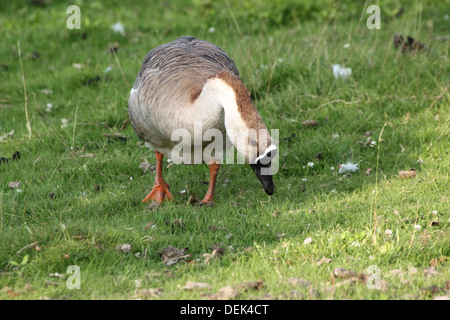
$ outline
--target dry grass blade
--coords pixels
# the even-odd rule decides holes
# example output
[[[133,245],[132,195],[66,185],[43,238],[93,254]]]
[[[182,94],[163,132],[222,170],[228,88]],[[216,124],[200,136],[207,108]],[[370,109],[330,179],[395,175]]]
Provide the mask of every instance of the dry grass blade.
[[[18,251],[17,250],[17,254],[19,254],[25,250],[27,249],[36,247],[38,244],[38,242],[34,242],[30,244],[26,246],[25,246]]]
[[[18,52],[20,64],[21,73],[22,83],[23,81],[24,97],[25,105],[26,125],[29,133],[28,138],[31,138],[32,134],[32,132],[29,118],[28,111],[28,101],[26,85],[25,77],[23,69],[22,58],[21,54],[20,41],[17,42],[18,48]]]
[[[11,131],[1,136],[0,137],[0,141],[6,140],[7,138],[12,136],[14,134],[14,130],[11,130]]]
[[[380,151],[382,139],[382,135],[387,124],[388,123],[384,123],[383,127],[380,133],[378,141],[377,159],[376,172],[376,176],[375,185],[374,196],[373,215],[374,223],[372,241],[372,245],[376,245],[376,239],[377,219],[377,205],[378,185],[378,179],[379,165]]]
[[[110,50],[114,56],[118,66],[121,72],[127,86],[127,88],[129,88],[131,87],[127,79],[121,66],[116,54],[112,44],[110,43],[109,42]]]

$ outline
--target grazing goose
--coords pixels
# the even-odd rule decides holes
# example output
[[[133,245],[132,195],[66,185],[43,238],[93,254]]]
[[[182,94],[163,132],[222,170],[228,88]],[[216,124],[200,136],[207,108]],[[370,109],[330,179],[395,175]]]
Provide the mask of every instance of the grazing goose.
[[[271,161],[277,150],[260,115],[253,104],[248,91],[240,79],[238,69],[232,60],[223,50],[211,43],[189,36],[185,36],[155,48],[148,53],[137,76],[129,98],[129,117],[134,129],[139,137],[156,153],[156,176],[152,191],[144,198],[143,202],[152,200],[158,203],[173,198],[162,175],[162,162],[163,156],[173,159],[172,152],[176,146],[186,149],[199,148],[204,152],[208,141],[200,141],[193,139],[196,124],[200,124],[202,137],[211,129],[216,129],[221,133],[219,143],[224,146],[234,145],[238,151],[250,165],[260,180],[266,193],[270,195],[275,191],[271,174],[263,173],[264,168],[270,170]],[[213,203],[215,182],[224,153],[218,149],[209,157],[202,153],[203,157],[200,162],[208,163],[210,170],[210,178],[208,190],[201,203]],[[172,136],[180,128],[188,132],[190,137],[181,143]],[[193,158],[190,153],[183,163],[193,164]],[[236,143],[237,137],[245,143]]]

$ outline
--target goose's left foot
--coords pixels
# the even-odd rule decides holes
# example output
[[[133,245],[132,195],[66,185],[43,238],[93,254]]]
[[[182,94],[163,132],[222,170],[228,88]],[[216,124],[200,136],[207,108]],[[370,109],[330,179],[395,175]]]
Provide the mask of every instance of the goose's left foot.
[[[213,205],[214,205],[214,194],[216,179],[221,165],[215,162],[213,162],[209,165],[210,173],[210,178],[208,190],[204,198],[201,202],[202,204]]]

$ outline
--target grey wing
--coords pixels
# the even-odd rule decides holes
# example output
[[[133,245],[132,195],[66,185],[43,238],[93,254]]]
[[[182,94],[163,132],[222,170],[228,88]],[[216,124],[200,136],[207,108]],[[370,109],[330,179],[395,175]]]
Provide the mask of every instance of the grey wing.
[[[194,45],[195,43],[195,51],[201,58],[206,60],[215,65],[215,70],[221,71],[226,70],[239,77],[239,72],[234,62],[226,53],[226,52],[219,47],[211,43],[206,41],[201,40],[195,39]]]
[[[146,56],[134,84],[134,88],[138,88],[147,72],[158,74],[162,80],[167,77],[172,77],[177,78],[176,74],[180,75],[190,71],[190,75],[198,80],[205,80],[210,76],[223,70],[226,70],[239,77],[239,71],[232,59],[227,55],[225,51],[212,43],[189,36],[185,36],[177,39],[171,42],[157,47],[151,50]]]

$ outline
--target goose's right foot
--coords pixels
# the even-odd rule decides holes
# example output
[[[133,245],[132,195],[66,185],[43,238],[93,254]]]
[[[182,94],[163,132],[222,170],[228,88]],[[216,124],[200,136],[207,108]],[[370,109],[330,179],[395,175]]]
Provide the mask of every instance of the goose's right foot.
[[[152,190],[143,200],[143,202],[150,201],[154,201],[160,205],[164,200],[171,200],[172,196],[169,190],[169,187],[162,177],[162,163],[163,155],[159,152],[155,150],[156,164],[156,170],[155,183]]]
[[[210,174],[210,178],[208,190],[204,198],[201,202],[202,204],[209,205],[213,205],[215,186],[217,176],[221,165],[213,161],[209,164]]]
[[[151,201],[155,201],[156,203],[160,204],[165,200],[171,201],[172,197],[168,185],[164,183],[165,184],[159,185],[154,185],[152,190],[143,200],[143,202]]]

